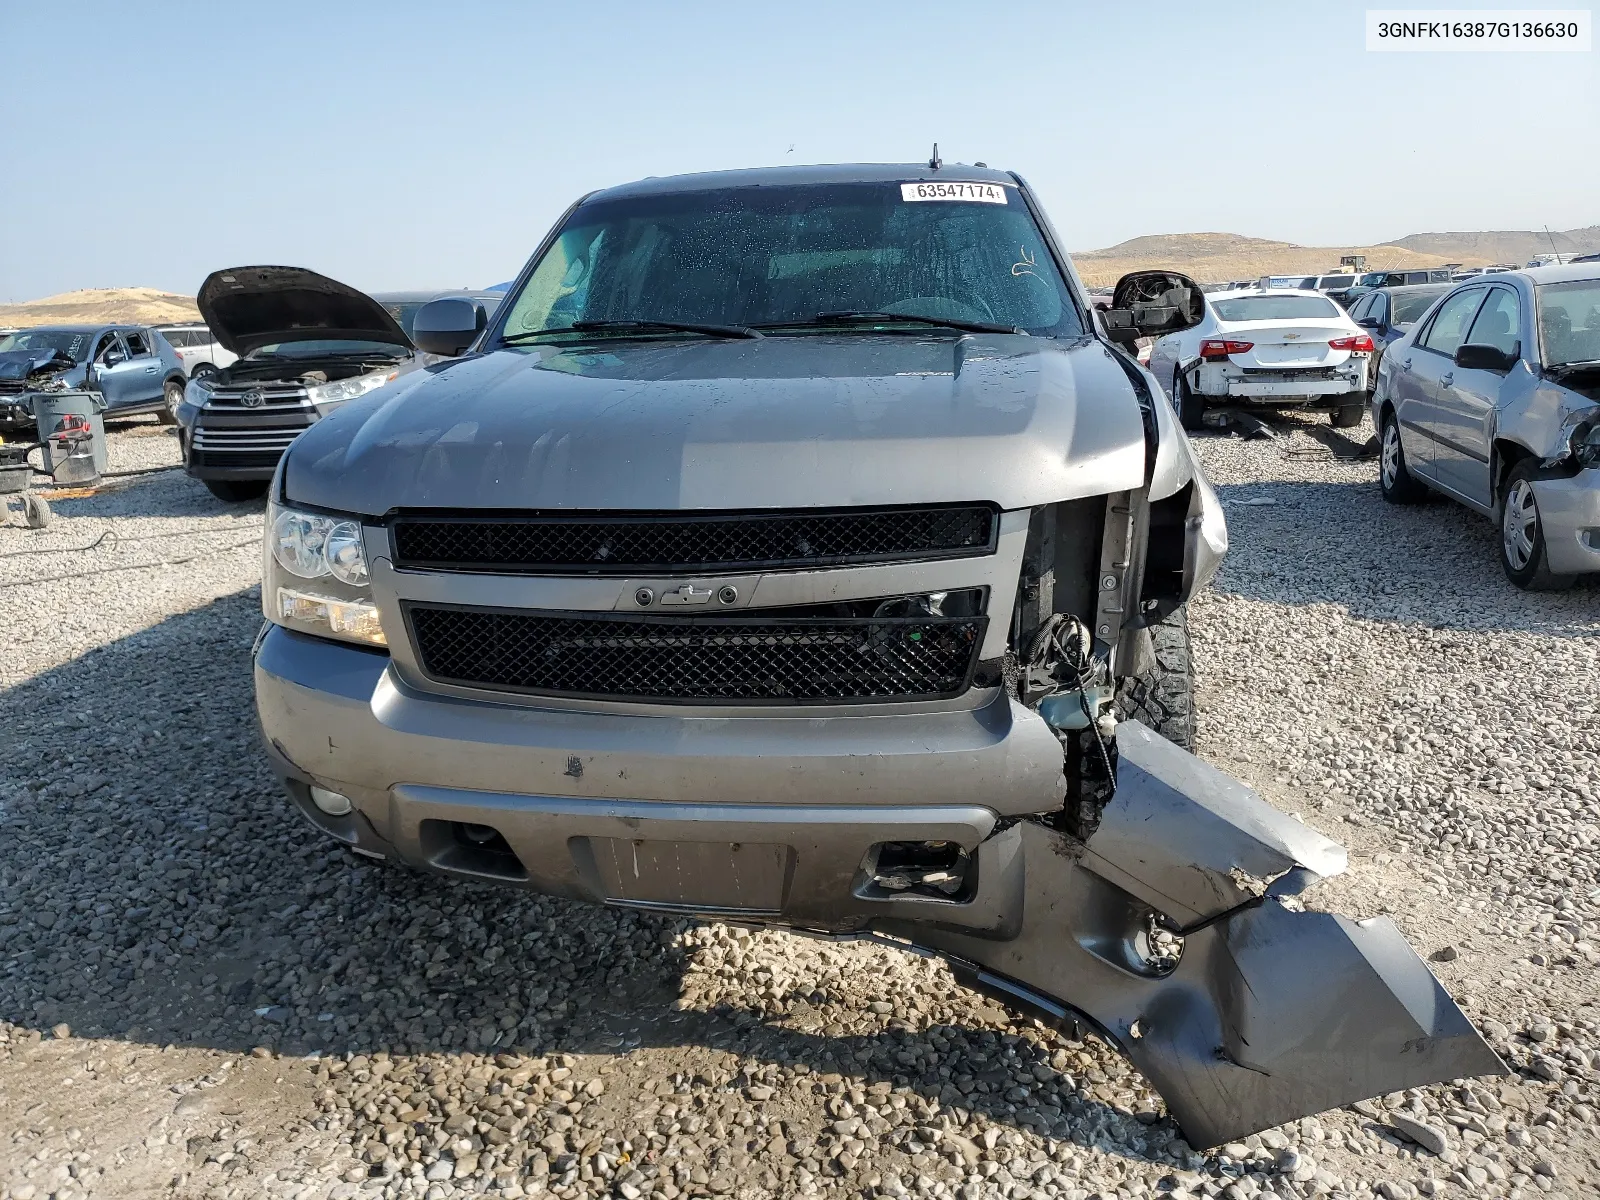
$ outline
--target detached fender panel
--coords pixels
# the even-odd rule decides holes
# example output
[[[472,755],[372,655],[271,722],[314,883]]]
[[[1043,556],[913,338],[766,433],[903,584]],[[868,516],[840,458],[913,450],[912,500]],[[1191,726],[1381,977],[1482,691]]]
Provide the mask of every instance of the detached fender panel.
[[[1450,1079],[1504,1072],[1500,1061],[1388,919],[1361,921],[1301,909],[1294,892],[1345,867],[1345,850],[1276,811],[1247,788],[1133,723],[1118,729],[1118,789],[1087,844],[1030,821],[1020,825],[1026,884],[1020,934],[1007,942],[888,920],[874,926],[950,959],[964,981],[1046,1016],[1087,1020],[1125,1053],[1159,1092],[1191,1145],[1210,1146],[1369,1096]],[[1170,971],[1143,957],[1139,943],[1154,915],[1185,929],[1182,957]]]

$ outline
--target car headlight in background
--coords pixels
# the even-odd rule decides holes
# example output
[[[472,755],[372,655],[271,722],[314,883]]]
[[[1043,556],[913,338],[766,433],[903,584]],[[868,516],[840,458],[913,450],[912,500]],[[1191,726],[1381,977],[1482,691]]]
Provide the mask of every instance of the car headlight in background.
[[[1600,415],[1596,415],[1573,429],[1569,442],[1570,453],[1580,468],[1591,468],[1600,467]]]
[[[262,594],[265,616],[273,622],[298,631],[368,645],[388,645],[373,599],[360,524],[355,519],[330,516],[272,504],[269,508],[266,532],[267,548]]]
[[[399,371],[387,368],[351,378],[314,386],[308,388],[308,398],[319,410],[357,398],[397,378]]]
[[[190,378],[185,387],[185,401],[192,406],[198,408],[204,407],[209,401],[211,397],[211,388],[207,380],[203,378]]]

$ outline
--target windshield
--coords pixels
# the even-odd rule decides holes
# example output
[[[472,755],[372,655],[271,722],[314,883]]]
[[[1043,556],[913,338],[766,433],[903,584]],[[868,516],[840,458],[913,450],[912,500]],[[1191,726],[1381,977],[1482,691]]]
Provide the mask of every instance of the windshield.
[[[316,339],[269,344],[252,351],[247,357],[252,359],[266,357],[275,358],[358,357],[365,358],[379,356],[389,358],[401,357],[408,353],[405,349],[391,342],[356,340]]]
[[[1213,301],[1213,307],[1219,319],[1228,322],[1245,322],[1288,319],[1332,317],[1339,311],[1333,301],[1319,296],[1253,296]]]
[[[964,185],[976,195],[945,199],[912,198],[922,185],[894,182],[745,187],[596,200],[578,207],[514,300],[502,335],[511,338],[589,321],[671,321],[761,328],[812,324],[821,313],[862,312],[898,314],[1020,327],[1039,336],[1077,336],[1084,330],[1066,285],[1016,187],[994,184]]]
[[[1397,325],[1407,325],[1415,322],[1448,287],[1441,286],[1426,291],[1392,294],[1391,301],[1393,315],[1391,323]]]
[[[1600,278],[1537,286],[1536,293],[1540,332],[1543,345],[1543,359],[1546,365],[1600,360]]]
[[[413,326],[416,314],[425,302],[415,302],[384,304],[385,310],[401,328],[408,338],[413,337]]]
[[[91,335],[87,332],[52,330],[25,330],[0,337],[0,352],[26,350],[54,350],[64,352],[80,363],[86,356]]]

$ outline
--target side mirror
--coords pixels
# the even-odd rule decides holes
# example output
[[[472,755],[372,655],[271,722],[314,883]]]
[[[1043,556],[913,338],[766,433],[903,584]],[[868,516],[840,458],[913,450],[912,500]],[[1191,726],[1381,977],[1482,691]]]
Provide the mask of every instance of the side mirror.
[[[1110,308],[1103,313],[1103,320],[1109,337],[1118,343],[1129,344],[1141,337],[1157,337],[1191,328],[1200,323],[1204,315],[1203,293],[1199,285],[1187,276],[1167,271],[1141,271],[1122,276],[1115,287]]]
[[[1359,319],[1356,323],[1363,328],[1373,329],[1377,329],[1381,328],[1381,322],[1375,317],[1368,316]]]
[[[114,367],[126,361],[126,356],[119,350],[113,349],[107,351],[103,357],[103,365],[107,367]]]
[[[1509,351],[1504,351],[1494,346],[1476,343],[1465,343],[1458,347],[1454,356],[1455,365],[1464,369],[1476,369],[1502,373],[1509,372],[1520,359],[1520,342]]]
[[[458,297],[447,297],[428,302],[417,311],[413,324],[412,341],[420,351],[451,357],[459,355],[472,344],[487,325],[487,315],[483,307],[472,300]]]

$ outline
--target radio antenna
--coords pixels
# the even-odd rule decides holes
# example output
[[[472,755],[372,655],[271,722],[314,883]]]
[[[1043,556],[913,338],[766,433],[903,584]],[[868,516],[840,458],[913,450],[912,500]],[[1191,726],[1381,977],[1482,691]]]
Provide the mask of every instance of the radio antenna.
[[[928,163],[930,169],[936,170],[942,168],[942,161],[939,154],[938,144],[935,142],[933,146],[932,154]]]

